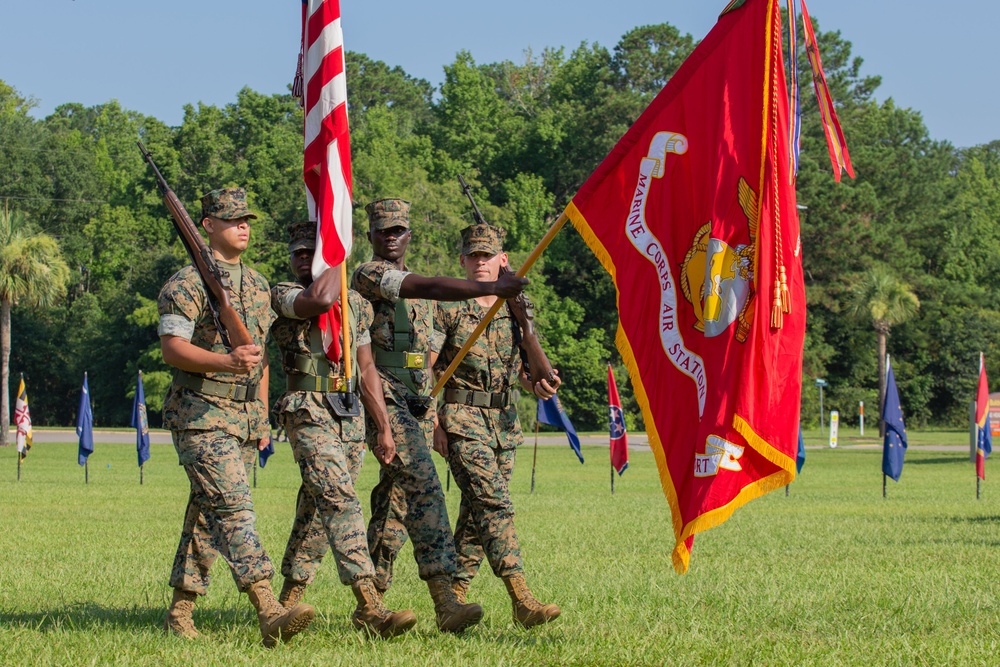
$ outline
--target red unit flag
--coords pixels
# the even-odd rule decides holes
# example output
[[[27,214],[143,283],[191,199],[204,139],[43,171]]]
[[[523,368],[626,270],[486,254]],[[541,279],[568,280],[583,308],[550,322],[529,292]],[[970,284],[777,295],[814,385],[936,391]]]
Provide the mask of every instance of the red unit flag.
[[[347,96],[344,53],[339,0],[303,0],[301,69],[302,75],[301,90],[305,117],[304,128],[304,160],[303,169],[310,219],[318,222],[317,240],[312,272],[315,279],[327,269],[341,265],[350,253],[353,241],[351,157],[347,110]],[[320,316],[319,323],[327,356],[334,361],[340,361],[341,310],[339,302],[331,311]]]
[[[716,25],[574,197],[566,213],[615,281],[619,314],[617,345],[626,362],[672,514],[675,541],[673,563],[678,572],[687,571],[694,534],[723,523],[740,505],[794,480],[806,307],[800,256],[799,226],[794,190],[789,177],[788,102],[781,48],[781,19],[777,0],[736,0],[725,10]]]
[[[619,396],[611,365],[609,363],[608,371],[609,419],[610,447],[610,458],[612,467],[620,476],[628,467],[628,442],[626,426]]]

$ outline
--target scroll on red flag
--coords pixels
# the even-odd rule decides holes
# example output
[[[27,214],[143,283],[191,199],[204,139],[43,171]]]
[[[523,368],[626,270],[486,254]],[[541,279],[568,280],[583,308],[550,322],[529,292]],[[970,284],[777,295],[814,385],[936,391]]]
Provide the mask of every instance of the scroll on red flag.
[[[312,268],[314,278],[345,261],[351,250],[353,237],[351,188],[352,184],[344,52],[339,0],[303,0],[303,17],[301,71],[302,76],[301,89],[305,116],[304,129],[304,162],[303,169],[310,219],[318,222],[316,250]],[[327,356],[334,361],[340,361],[341,308],[338,302],[331,311],[320,316],[319,323]]]
[[[740,505],[794,480],[806,308],[795,195],[789,174],[787,92],[781,49],[781,19],[777,0],[734,0],[715,26],[575,196],[565,212],[614,279],[620,316],[616,342],[629,370],[672,514],[675,542],[673,561],[677,572],[687,571],[694,535],[725,521]]]
[[[609,363],[608,371],[609,415],[610,451],[611,465],[620,476],[628,467],[628,440],[626,427],[620,399],[611,365]]]

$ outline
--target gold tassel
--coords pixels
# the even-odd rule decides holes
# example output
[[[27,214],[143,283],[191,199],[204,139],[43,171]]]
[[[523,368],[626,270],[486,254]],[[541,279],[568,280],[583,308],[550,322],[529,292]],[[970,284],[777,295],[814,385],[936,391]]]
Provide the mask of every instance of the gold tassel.
[[[771,328],[780,329],[783,325],[782,302],[781,286],[779,281],[776,281],[774,286],[772,307],[771,320]]]
[[[787,283],[786,274],[786,270],[783,263],[779,268],[782,312],[786,313],[790,313],[790,292]]]

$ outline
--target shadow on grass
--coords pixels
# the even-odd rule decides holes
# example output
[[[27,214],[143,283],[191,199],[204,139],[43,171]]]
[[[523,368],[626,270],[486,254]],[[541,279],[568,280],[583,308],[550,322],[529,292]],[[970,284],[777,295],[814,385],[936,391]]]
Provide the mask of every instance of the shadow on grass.
[[[949,520],[954,523],[970,523],[977,524],[996,523],[1000,523],[1000,516],[994,515],[990,516],[957,516],[949,517]]]
[[[134,607],[125,608],[105,607],[91,602],[83,602],[56,608],[27,612],[0,611],[0,625],[10,627],[24,627],[40,632],[75,630],[88,630],[113,627],[125,630],[146,630],[152,628],[161,631],[166,614],[166,607]],[[198,628],[209,630],[251,624],[256,627],[256,616],[250,610],[234,609],[206,609],[201,614],[196,607],[193,620]]]
[[[948,457],[943,456],[930,458],[914,457],[905,461],[906,466],[913,465],[944,464],[968,464],[969,462],[968,455],[964,456]]]

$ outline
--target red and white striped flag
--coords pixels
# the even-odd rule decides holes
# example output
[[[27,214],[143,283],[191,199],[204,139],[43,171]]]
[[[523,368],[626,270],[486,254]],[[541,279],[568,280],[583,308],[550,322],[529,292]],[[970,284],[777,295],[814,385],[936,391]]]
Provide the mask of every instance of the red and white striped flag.
[[[301,95],[305,115],[304,130],[304,162],[303,169],[310,219],[318,221],[316,249],[312,269],[314,278],[330,268],[339,266],[350,255],[353,239],[352,210],[352,182],[344,50],[339,0],[303,0],[303,19],[301,63],[302,79]],[[319,322],[328,359],[340,361],[340,347],[341,309],[338,303],[330,312],[320,316]]]

